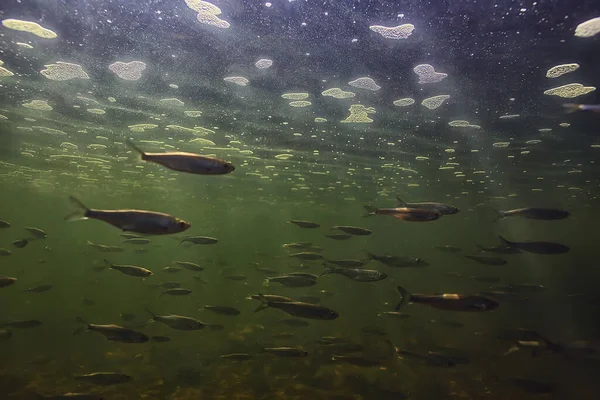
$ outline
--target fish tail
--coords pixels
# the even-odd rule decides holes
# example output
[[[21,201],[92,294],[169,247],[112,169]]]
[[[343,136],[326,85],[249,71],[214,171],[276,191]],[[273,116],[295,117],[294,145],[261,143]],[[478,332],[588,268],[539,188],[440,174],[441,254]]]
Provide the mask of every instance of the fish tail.
[[[397,311],[405,305],[406,303],[410,302],[411,294],[405,289],[401,286],[397,286],[397,290],[398,290],[401,296],[401,298],[398,304],[396,305],[395,310]]]
[[[407,206],[406,202],[402,200],[399,196],[396,196],[396,199],[398,203],[398,206],[403,207],[407,207]]]
[[[495,213],[494,217],[493,222],[495,222],[506,217],[506,212],[498,210],[492,208],[493,212]]]
[[[90,324],[84,320],[84,319],[80,317],[76,317],[76,322],[86,325],[88,328],[89,329]]]
[[[369,261],[374,260],[376,257],[377,256],[373,253],[367,251],[366,254],[367,252],[367,256],[369,260]]]
[[[69,195],[69,200],[72,205],[77,209],[66,216],[65,215],[65,220],[70,221],[75,221],[87,219],[89,214],[90,209],[86,207],[83,203],[74,197]]]
[[[512,243],[510,242],[500,235],[498,235],[498,237],[504,246],[509,247],[511,247]]]
[[[368,205],[364,205],[363,207],[365,210],[365,214],[364,212],[363,217],[369,217],[375,215],[376,215],[377,208]]]
[[[102,260],[110,267],[108,268],[112,268],[114,267],[114,263],[113,265],[109,260],[105,259]]]
[[[331,266],[324,264],[323,264],[326,270],[319,275],[321,276],[329,274],[333,274],[335,272],[335,268]]]
[[[156,314],[155,314],[147,308],[145,308],[145,311],[151,315],[153,321],[154,320],[156,319]]]
[[[578,111],[582,109],[579,104],[571,103],[567,103],[563,104],[563,108],[564,108],[567,114],[569,114]]]
[[[127,140],[126,142],[129,147],[139,156],[141,160],[146,160],[146,153],[143,151],[138,147],[130,140]]]
[[[269,303],[267,299],[265,299],[263,295],[259,293],[258,296],[261,303],[255,310],[255,314],[256,313],[265,309],[269,307]]]

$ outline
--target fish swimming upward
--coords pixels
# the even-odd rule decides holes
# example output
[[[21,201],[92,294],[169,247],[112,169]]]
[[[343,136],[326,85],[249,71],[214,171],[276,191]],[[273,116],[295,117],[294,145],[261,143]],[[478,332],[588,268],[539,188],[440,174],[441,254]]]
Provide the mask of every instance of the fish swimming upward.
[[[216,158],[208,157],[193,153],[181,152],[146,153],[130,141],[126,143],[136,152],[140,155],[142,160],[153,162],[173,170],[195,174],[206,175],[217,175],[230,173],[236,168],[229,162]]]
[[[112,225],[124,231],[136,232],[144,234],[157,235],[179,233],[188,229],[191,225],[185,221],[167,214],[149,211],[135,210],[104,210],[90,209],[78,200],[69,195],[69,200],[78,210],[66,216],[65,220],[74,221],[84,219],[95,219],[103,221]]]

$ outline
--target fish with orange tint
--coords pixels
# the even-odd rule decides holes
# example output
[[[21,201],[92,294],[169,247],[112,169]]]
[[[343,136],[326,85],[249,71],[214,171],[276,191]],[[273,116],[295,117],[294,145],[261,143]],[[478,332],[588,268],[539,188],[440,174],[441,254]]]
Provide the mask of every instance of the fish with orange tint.
[[[130,141],[126,143],[136,152],[140,155],[142,160],[153,162],[173,170],[190,173],[204,175],[217,175],[230,173],[236,168],[229,162],[216,158],[208,157],[193,153],[181,152],[147,153],[143,151]]]
[[[425,222],[439,219],[442,215],[439,211],[430,209],[402,207],[394,208],[377,208],[369,206],[364,206],[366,213],[362,216],[366,217],[376,215],[389,215],[399,220],[410,222]]]
[[[65,217],[66,220],[73,221],[85,219],[95,219],[103,221],[112,225],[124,231],[136,232],[142,234],[157,235],[179,233],[189,229],[191,225],[185,221],[167,214],[149,211],[135,210],[104,210],[90,209],[78,200],[69,195],[70,202],[78,209]]]
[[[492,299],[479,295],[444,294],[436,294],[432,295],[420,294],[412,294],[399,285],[397,288],[401,296],[401,300],[396,307],[396,312],[407,303],[418,303],[428,305],[434,308],[450,311],[475,312],[481,312],[493,310],[499,307],[499,303]]]

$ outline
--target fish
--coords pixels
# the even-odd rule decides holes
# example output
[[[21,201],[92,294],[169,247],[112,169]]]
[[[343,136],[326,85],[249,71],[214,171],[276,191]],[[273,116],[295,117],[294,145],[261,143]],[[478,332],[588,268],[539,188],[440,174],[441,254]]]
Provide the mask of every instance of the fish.
[[[177,264],[188,270],[193,271],[199,272],[204,270],[205,268],[197,264],[192,262],[182,261],[175,261],[176,263]]]
[[[410,294],[407,290],[398,285],[397,289],[401,295],[401,299],[396,308],[396,312],[407,303],[418,303],[427,305],[442,310],[468,312],[481,312],[494,310],[499,307],[499,303],[492,299],[479,295],[444,294],[438,295],[414,294]]]
[[[21,329],[30,329],[38,327],[42,325],[42,321],[35,320],[31,319],[33,320],[16,320],[0,323],[0,327],[9,327]]]
[[[567,246],[559,243],[542,241],[515,242],[511,242],[507,240],[501,236],[498,236],[501,241],[505,246],[510,247],[516,248],[523,251],[538,254],[562,254],[567,252],[571,249]]]
[[[321,254],[317,253],[309,252],[301,252],[299,253],[294,253],[289,255],[290,257],[299,259],[304,260],[320,260],[324,258]]]
[[[262,352],[275,355],[279,357],[295,358],[296,357],[307,357],[309,354],[309,352],[297,347],[275,347],[271,348],[263,348]]]
[[[475,261],[481,264],[493,266],[497,266],[506,265],[507,261],[503,259],[496,257],[487,256],[479,255],[466,255],[465,257]]]
[[[307,287],[316,285],[316,277],[314,278],[309,277],[300,275],[294,275],[288,274],[290,275],[285,275],[273,277],[268,277],[264,282],[274,282],[279,283],[285,286],[292,287]]]
[[[566,103],[562,105],[566,109],[567,113],[570,113],[578,111],[586,111],[600,113],[600,105],[592,105],[580,104],[570,103]]]
[[[183,296],[188,295],[192,293],[192,290],[183,288],[171,288],[161,293],[161,295],[168,294],[166,295],[179,296]]]
[[[256,266],[255,269],[256,271],[271,275],[278,273],[280,271],[270,268],[264,267],[260,267]]]
[[[410,203],[403,201],[399,196],[395,196],[399,207],[413,208],[437,211],[442,215],[450,215],[459,213],[460,211],[457,207],[443,203],[435,202],[422,202]]]
[[[382,312],[377,315],[380,316],[387,316],[399,319],[406,319],[410,317],[410,315],[408,314],[396,311],[385,311],[387,312]]]
[[[136,234],[126,233],[121,233],[120,236],[126,239],[130,239],[141,238],[141,236]]]
[[[128,322],[133,320],[137,317],[133,314],[129,313],[121,313],[120,315],[121,319]]]
[[[416,208],[401,207],[395,208],[377,208],[370,206],[364,206],[366,213],[362,216],[367,217],[375,215],[388,215],[400,220],[408,222],[423,222],[438,220],[442,215],[441,213],[435,210]]]
[[[212,237],[198,236],[189,236],[181,240],[180,245],[186,242],[189,242],[195,244],[203,244],[207,245],[214,244],[218,243],[218,239]]]
[[[346,363],[357,366],[364,367],[368,367],[377,366],[381,365],[381,360],[377,360],[368,358],[361,355],[338,355],[336,354],[331,356],[331,360],[335,362],[342,363]]]
[[[350,268],[340,268],[338,267],[326,266],[326,270],[321,274],[321,276],[329,274],[337,274],[342,275],[356,281],[363,282],[374,282],[383,280],[389,276],[385,273],[379,271],[373,270]]]
[[[302,228],[313,229],[319,228],[320,226],[321,225],[313,222],[300,220],[291,220],[287,222],[298,226]]]
[[[64,218],[69,221],[75,221],[85,219],[95,219],[103,221],[124,231],[134,232],[152,235],[158,235],[180,233],[190,228],[191,224],[183,220],[167,214],[150,211],[134,210],[103,210],[89,209],[81,202],[72,196],[68,196],[71,202],[78,209]]]
[[[40,293],[48,291],[52,289],[53,287],[53,285],[45,284],[47,285],[42,285],[34,287],[30,287],[30,288],[24,290],[25,292]]]
[[[3,248],[0,248],[0,256],[8,256],[12,254],[12,252],[7,249]]]
[[[346,259],[332,260],[326,259],[327,262],[341,267],[350,268],[357,268],[362,266],[368,262],[368,260]]]
[[[56,395],[39,395],[42,399],[51,400],[104,400],[105,398],[99,395],[88,393],[81,393],[70,392]]]
[[[257,312],[267,308],[275,308],[284,311],[290,315],[302,318],[322,320],[334,320],[338,318],[339,314],[333,310],[323,306],[313,304],[294,301],[290,302],[286,302],[270,301],[263,296],[259,298],[263,304],[254,311]]]
[[[14,284],[17,280],[17,278],[0,275],[0,288],[9,286]]]
[[[197,282],[201,283],[202,284],[207,284],[210,283],[203,278],[204,277],[198,276],[193,276],[192,278]]]
[[[88,330],[100,333],[105,336],[107,340],[125,343],[144,343],[149,341],[149,337],[142,333],[122,326],[112,324],[108,325],[90,324],[78,316],[77,321],[86,325]]]
[[[199,310],[206,310],[210,311],[219,315],[230,316],[236,316],[240,314],[240,311],[237,309],[232,307],[224,306],[209,305],[205,305]]]
[[[308,242],[297,242],[295,243],[291,243],[283,244],[284,249],[285,248],[298,249],[302,249],[307,248],[312,246],[312,243]]]
[[[172,274],[180,272],[183,269],[179,268],[170,266],[162,269],[163,272],[170,273]]]
[[[181,287],[181,284],[177,282],[161,282],[163,283],[152,285],[155,287],[166,289],[170,289],[177,288]]]
[[[454,253],[462,251],[462,249],[454,246],[448,245],[437,245],[433,247],[438,250],[450,253]]]
[[[4,341],[10,339],[12,336],[12,331],[4,329],[0,329],[0,341]]]
[[[460,364],[466,364],[470,361],[465,357],[457,357],[445,355],[437,352],[430,351],[424,354],[416,353],[416,352],[399,349],[396,349],[396,353],[400,356],[408,357],[420,360],[425,362],[426,364],[434,366],[450,367],[454,367]]]
[[[35,239],[43,239],[47,238],[47,233],[41,229],[34,227],[25,227],[24,229],[28,231],[29,233],[33,235]]]
[[[131,381],[133,378],[130,376],[125,374],[110,372],[97,372],[93,373],[73,376],[74,380],[83,381],[93,384],[100,385],[110,385],[124,383]]]
[[[235,361],[245,361],[249,360],[254,357],[253,356],[253,355],[246,353],[232,353],[228,354],[224,354],[220,356],[220,358],[225,359],[229,359]]]
[[[225,276],[222,278],[227,279],[233,281],[244,281],[248,278],[246,276],[242,275],[227,275],[229,276]]]
[[[205,328],[212,331],[221,331],[225,329],[225,326],[220,324],[205,324]]]
[[[325,237],[334,240],[347,240],[353,237],[349,234],[328,234],[330,235],[325,235]]]
[[[2,220],[0,220],[0,228],[4,229],[9,228],[12,226],[9,222]]]
[[[137,277],[147,277],[153,275],[152,271],[142,267],[130,265],[122,265],[112,264],[109,260],[103,259],[109,266],[109,268],[116,270],[126,275]]]
[[[416,257],[405,256],[383,255],[380,256],[370,252],[367,252],[368,259],[377,261],[381,263],[390,267],[404,268],[409,267],[421,267],[430,266],[427,262],[420,258]]]
[[[265,300],[269,301],[282,302],[291,302],[295,300],[289,297],[277,295],[267,295],[259,294],[257,295],[251,295],[247,297],[246,298],[246,299],[250,299],[262,301]]]
[[[152,336],[151,339],[153,341],[161,343],[169,342],[171,340],[170,337],[166,336]]]
[[[115,246],[110,246],[94,243],[88,240],[86,244],[102,252],[123,252],[125,249],[121,247]]]
[[[204,328],[205,324],[200,321],[190,317],[175,315],[166,315],[160,316],[153,313],[153,312],[146,308],[146,310],[151,316],[154,321],[160,322],[173,329],[186,331],[199,330]]]
[[[149,244],[151,243],[149,239],[143,238],[131,238],[123,241],[122,244],[129,244],[144,245]]]
[[[330,229],[335,230],[339,230],[347,234],[355,236],[367,236],[372,234],[373,233],[369,230],[365,228],[358,227],[352,226],[334,226]]]
[[[87,306],[91,306],[95,305],[95,301],[87,298],[82,298],[82,303]]]
[[[15,247],[20,248],[24,248],[30,242],[26,239],[22,239],[14,241],[12,243]]]
[[[523,208],[503,211],[501,210],[494,210],[497,214],[497,219],[503,219],[509,217],[521,217],[529,219],[542,220],[559,220],[568,218],[570,216],[570,212],[564,210],[551,208],[534,208]]]
[[[146,153],[136,146],[132,141],[128,140],[127,143],[131,149],[140,156],[142,160],[159,164],[172,170],[194,174],[205,175],[217,175],[232,173],[235,169],[232,163],[226,161],[221,159],[200,155],[195,153],[179,152],[151,153]]]
[[[483,245],[476,244],[476,248],[477,246],[479,248],[481,252],[488,252],[500,254],[520,254],[521,252],[518,248],[503,246],[505,245],[500,245],[489,247],[481,246]]]

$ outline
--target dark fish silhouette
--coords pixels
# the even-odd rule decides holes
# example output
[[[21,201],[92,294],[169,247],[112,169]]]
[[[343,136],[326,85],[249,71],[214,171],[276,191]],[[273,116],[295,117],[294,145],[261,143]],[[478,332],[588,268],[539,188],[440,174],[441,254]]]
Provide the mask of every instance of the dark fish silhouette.
[[[551,242],[539,241],[517,242],[511,242],[507,240],[501,236],[498,238],[508,247],[512,247],[524,251],[537,254],[562,254],[567,252],[571,249],[567,246],[559,243]]]
[[[401,295],[401,299],[396,308],[396,312],[403,306],[408,303],[418,303],[428,305],[438,309],[451,311],[474,312],[479,312],[490,311],[498,308],[499,303],[489,298],[479,295],[444,294],[438,295],[414,294],[410,294],[407,290],[400,286],[396,287]]]
[[[507,264],[507,261],[503,259],[496,257],[480,255],[467,255],[465,257],[475,261],[481,264],[495,266],[499,266]]]
[[[521,217],[529,219],[544,220],[558,220],[568,218],[571,214],[567,211],[558,209],[548,208],[537,208],[523,208],[504,211],[499,210],[495,210],[497,213],[497,219],[501,219],[514,216]]]

